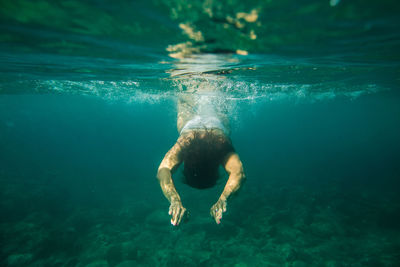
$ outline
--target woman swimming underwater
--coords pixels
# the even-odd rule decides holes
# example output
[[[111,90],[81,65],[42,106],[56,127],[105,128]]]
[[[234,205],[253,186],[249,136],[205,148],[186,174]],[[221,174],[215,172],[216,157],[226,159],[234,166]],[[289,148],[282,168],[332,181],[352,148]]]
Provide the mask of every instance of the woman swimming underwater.
[[[223,191],[218,200],[210,209],[210,213],[218,225],[221,221],[222,215],[226,210],[227,206],[227,201],[241,186],[245,177],[242,165],[238,155],[235,150],[229,137],[230,130],[228,120],[225,115],[217,112],[215,110],[208,100],[213,97],[208,94],[203,95],[189,94],[180,96],[178,103],[178,112],[177,127],[180,134],[175,144],[166,154],[159,167],[157,176],[163,193],[170,203],[169,212],[171,216],[171,224],[177,226],[185,216],[187,212],[182,203],[182,201],[174,185],[172,175],[183,162],[183,167],[184,183],[192,187],[200,189],[210,188],[215,185],[219,175],[218,170],[221,164],[229,176]]]

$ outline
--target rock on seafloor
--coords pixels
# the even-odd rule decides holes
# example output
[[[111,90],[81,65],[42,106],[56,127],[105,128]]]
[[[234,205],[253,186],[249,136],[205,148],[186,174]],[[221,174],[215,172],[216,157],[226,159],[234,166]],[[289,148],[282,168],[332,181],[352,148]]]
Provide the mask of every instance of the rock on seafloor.
[[[29,253],[25,253],[27,254],[13,254],[9,256],[8,255],[7,262],[10,267],[11,266],[22,266],[26,265],[33,259],[33,255]]]

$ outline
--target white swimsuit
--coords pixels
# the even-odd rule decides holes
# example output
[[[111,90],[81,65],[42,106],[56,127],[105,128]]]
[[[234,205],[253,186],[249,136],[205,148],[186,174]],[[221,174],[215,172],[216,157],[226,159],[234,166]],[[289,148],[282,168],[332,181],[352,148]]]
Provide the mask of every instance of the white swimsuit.
[[[223,130],[224,134],[228,135],[228,130],[217,117],[213,116],[204,116],[202,117],[198,115],[197,115],[192,118],[192,119],[188,121],[182,129],[180,133],[181,134],[188,131],[198,129],[218,129]]]

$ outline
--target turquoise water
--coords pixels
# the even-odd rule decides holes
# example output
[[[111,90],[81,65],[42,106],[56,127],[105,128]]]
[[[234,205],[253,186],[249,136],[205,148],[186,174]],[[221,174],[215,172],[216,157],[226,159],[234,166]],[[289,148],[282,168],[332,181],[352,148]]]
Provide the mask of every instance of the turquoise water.
[[[96,1],[0,1],[0,266],[361,266],[397,266],[400,261],[400,96],[399,92],[400,38],[399,4],[395,1],[211,1]],[[213,189],[197,190],[180,182],[181,170],[176,174],[176,187],[191,215],[188,221],[178,227],[170,226],[167,202],[158,185],[156,174],[159,163],[178,137],[176,127],[177,99],[183,95],[206,96],[212,104],[229,116],[233,143],[243,162],[247,180],[238,195],[229,202],[221,224],[217,226],[208,212],[224,188],[224,176]]]

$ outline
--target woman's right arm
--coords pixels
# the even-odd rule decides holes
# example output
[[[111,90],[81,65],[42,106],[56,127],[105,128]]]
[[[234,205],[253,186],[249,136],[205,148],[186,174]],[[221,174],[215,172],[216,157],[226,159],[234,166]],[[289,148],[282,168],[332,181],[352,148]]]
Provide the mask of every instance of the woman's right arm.
[[[182,205],[181,199],[174,185],[172,177],[172,172],[178,167],[181,162],[181,145],[177,142],[167,153],[161,163],[158,169],[157,177],[164,195],[170,203],[169,213],[171,216],[171,222],[174,226],[179,225],[186,212],[186,210]]]

